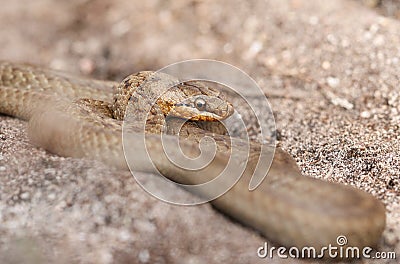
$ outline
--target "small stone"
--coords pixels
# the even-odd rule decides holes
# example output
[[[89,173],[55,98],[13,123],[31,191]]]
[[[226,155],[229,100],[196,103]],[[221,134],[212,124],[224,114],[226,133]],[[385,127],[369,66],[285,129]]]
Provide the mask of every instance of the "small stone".
[[[263,45],[260,41],[256,41],[252,43],[248,51],[249,57],[253,57],[259,53],[263,47]]]
[[[335,35],[331,34],[330,34],[328,35],[327,36],[327,41],[331,44],[336,46],[338,43],[338,41]]]
[[[336,88],[340,83],[340,80],[337,78],[333,77],[329,77],[325,80],[327,80],[327,84],[332,88]]]
[[[55,193],[51,193],[49,194],[48,194],[47,198],[50,200],[55,200],[56,196]]]
[[[30,197],[30,193],[28,192],[24,192],[20,194],[20,198],[23,200],[28,200]]]
[[[119,235],[120,240],[125,242],[130,240],[131,238],[131,236],[129,232],[125,230],[124,230],[120,232]]]
[[[148,263],[149,259],[150,259],[150,255],[148,250],[141,250],[139,253],[138,257],[140,262],[143,263]]]
[[[329,61],[323,61],[322,66],[323,69],[326,70],[330,69],[331,65]]]
[[[364,111],[360,113],[360,116],[363,118],[370,118],[371,117],[371,113],[368,111]]]
[[[341,46],[344,48],[346,48],[350,46],[350,43],[348,39],[342,39],[341,42]]]
[[[56,173],[56,169],[52,168],[48,168],[44,169],[44,174],[49,174],[54,175]]]
[[[269,67],[274,66],[278,63],[278,62],[276,58],[274,57],[269,57],[267,58],[266,58],[264,62],[266,66],[271,66]]]

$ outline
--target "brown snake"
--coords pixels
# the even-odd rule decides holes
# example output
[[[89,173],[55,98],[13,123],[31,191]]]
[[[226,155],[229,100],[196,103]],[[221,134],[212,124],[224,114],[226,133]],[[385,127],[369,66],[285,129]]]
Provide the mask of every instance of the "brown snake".
[[[109,82],[84,79],[59,72],[25,65],[2,62],[0,66],[0,113],[17,117],[29,121],[29,134],[33,142],[49,151],[63,156],[82,157],[101,160],[114,167],[127,168],[122,147],[121,125],[125,112],[125,107],[130,99],[139,104],[138,110],[147,105],[146,93],[151,92],[149,89],[139,92],[139,97],[131,98],[132,94],[150,73],[144,72],[129,76],[120,84]],[[385,225],[385,209],[381,202],[370,195],[354,188],[302,176],[293,159],[286,153],[278,148],[268,175],[255,191],[248,191],[248,185],[255,163],[251,156],[243,176],[233,188],[212,202],[215,207],[241,222],[258,230],[268,238],[286,246],[312,246],[320,248],[329,244],[336,245],[336,238],[340,235],[345,235],[348,240],[347,246],[376,246]],[[222,119],[231,114],[232,106],[224,101],[217,91],[194,85],[179,85],[171,93],[163,95],[161,101],[157,101],[158,111],[151,109],[151,117],[147,119],[146,129],[158,132],[162,129],[157,121],[153,122],[167,113],[179,116],[189,109],[201,109],[200,113],[190,114],[207,121]],[[222,169],[229,157],[226,153],[231,147],[224,135],[215,135],[214,131],[207,131],[209,135],[215,136],[218,148],[216,156],[211,165],[201,171],[191,172],[170,164],[164,155],[157,136],[146,132],[146,141],[153,161],[162,174],[176,181],[199,182],[191,176],[209,177]],[[195,125],[184,126],[185,131],[181,133],[183,152],[197,156],[199,135],[204,132],[204,127]],[[259,147],[258,143],[251,143],[251,149],[256,152]],[[183,98],[176,98],[167,102],[179,92],[183,92]],[[111,87],[118,87],[118,93],[113,96]],[[197,100],[186,100],[185,96],[194,96]],[[145,167],[136,169],[144,171],[152,171]],[[241,156],[232,157],[240,162]],[[209,96],[215,97],[211,102]],[[168,136],[167,140],[176,136]]]

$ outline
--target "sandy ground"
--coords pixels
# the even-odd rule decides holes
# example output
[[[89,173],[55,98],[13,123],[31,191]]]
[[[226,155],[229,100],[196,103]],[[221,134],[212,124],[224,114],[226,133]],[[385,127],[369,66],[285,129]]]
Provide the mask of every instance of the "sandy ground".
[[[207,58],[222,60],[239,67],[255,79],[268,97],[275,113],[279,145],[293,155],[305,175],[354,186],[370,193],[385,203],[387,210],[387,227],[379,244],[379,251],[395,251],[400,259],[400,128],[399,82],[400,78],[400,22],[355,1],[309,1],[303,0],[271,1],[184,1],[77,0],[73,1],[29,0],[11,1],[0,0],[0,59],[28,62],[97,78],[120,80],[129,73],[145,69],[153,70],[184,59]],[[195,207],[171,206],[150,197],[136,184],[128,172],[117,171],[96,162],[54,156],[28,142],[25,122],[4,116],[0,118],[0,263],[11,263],[251,263],[298,262],[298,260],[258,259],[255,251],[266,240],[252,230],[231,221],[207,205]],[[395,263],[399,260],[368,260],[363,263]]]

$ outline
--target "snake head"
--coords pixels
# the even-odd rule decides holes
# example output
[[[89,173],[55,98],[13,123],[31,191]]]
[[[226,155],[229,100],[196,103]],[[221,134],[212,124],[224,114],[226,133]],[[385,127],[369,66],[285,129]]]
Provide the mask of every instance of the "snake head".
[[[162,94],[157,102],[158,106],[162,109],[163,115],[171,117],[175,117],[193,121],[221,121],[231,116],[234,112],[234,108],[232,104],[226,100],[224,94],[219,90],[201,82],[195,81],[187,81],[178,84],[172,87]]]
[[[222,98],[215,96],[201,95],[197,95],[188,98],[185,100],[178,103],[174,104],[170,111],[168,115],[191,120],[196,121],[216,121],[223,120],[227,118],[233,114],[234,110],[232,104]]]

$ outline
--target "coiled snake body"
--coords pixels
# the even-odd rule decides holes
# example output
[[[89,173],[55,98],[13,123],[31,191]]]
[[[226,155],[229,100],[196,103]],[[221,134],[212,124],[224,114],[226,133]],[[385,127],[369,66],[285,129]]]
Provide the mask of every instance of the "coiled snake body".
[[[138,116],[142,115],[141,111],[148,103],[146,96],[150,93],[157,94],[157,80],[148,88],[138,92],[137,88],[152,73],[142,72],[128,77],[120,84],[111,82],[83,79],[59,72],[25,65],[2,62],[0,66],[0,113],[17,117],[29,121],[29,134],[33,142],[50,151],[62,156],[83,157],[101,160],[116,167],[127,168],[122,145],[121,128],[126,106],[129,100],[138,105],[136,109]],[[234,187],[222,196],[212,201],[215,207],[241,222],[258,230],[268,238],[286,246],[313,246],[319,249],[330,244],[337,245],[336,238],[341,235],[347,236],[347,246],[373,246],[377,244],[385,225],[385,208],[380,202],[365,192],[349,187],[302,176],[293,159],[284,151],[277,149],[268,175],[257,189],[249,192],[248,185],[255,164],[251,156],[243,176]],[[190,181],[197,172],[189,172],[171,164],[162,153],[163,149],[153,133],[158,133],[164,129],[159,120],[164,119],[166,114],[179,116],[190,110],[189,118],[204,124],[223,119],[232,113],[233,107],[221,97],[218,91],[196,84],[181,84],[162,96],[157,102],[158,109],[152,109],[146,124],[146,143],[157,169],[166,176],[177,181]],[[198,152],[198,144],[202,133],[213,136],[217,145],[217,154],[211,166],[202,171],[201,175],[210,175],[219,170],[225,165],[228,151],[231,147],[226,137],[204,126],[195,123],[185,126],[179,135],[184,141],[182,146],[185,152],[196,156]],[[251,150],[256,151],[259,147],[258,143],[251,143]],[[117,87],[117,93],[113,95],[111,87]],[[146,166],[134,169],[149,171]],[[241,157],[236,156],[232,157],[240,162]],[[132,98],[134,90],[137,96]],[[132,130],[141,130],[134,126]]]

